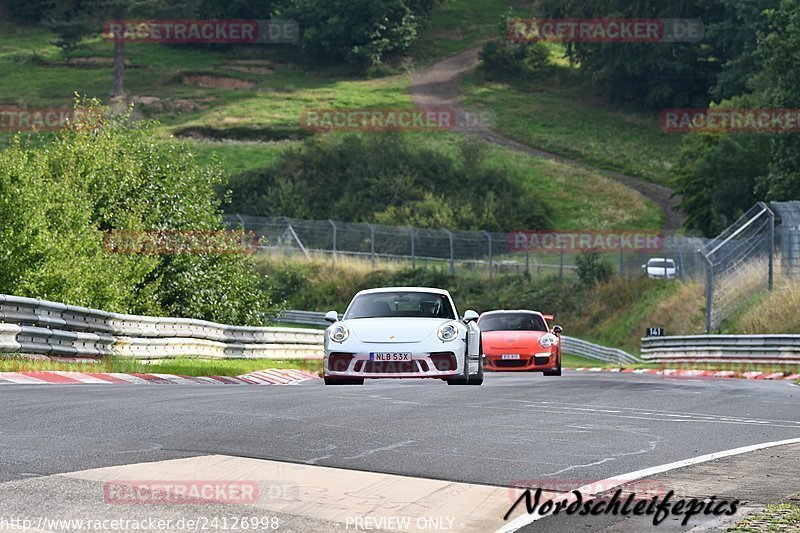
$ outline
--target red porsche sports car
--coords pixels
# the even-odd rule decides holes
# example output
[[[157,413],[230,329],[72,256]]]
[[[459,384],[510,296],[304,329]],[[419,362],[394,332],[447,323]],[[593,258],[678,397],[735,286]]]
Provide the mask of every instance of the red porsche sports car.
[[[552,316],[529,310],[501,310],[483,313],[479,318],[478,323],[481,335],[485,371],[540,371],[547,376],[561,376],[560,326],[548,327],[547,320],[552,320]]]

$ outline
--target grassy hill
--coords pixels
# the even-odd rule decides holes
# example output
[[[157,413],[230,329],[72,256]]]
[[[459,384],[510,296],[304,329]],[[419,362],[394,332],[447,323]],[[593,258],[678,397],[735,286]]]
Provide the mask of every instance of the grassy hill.
[[[288,147],[310,135],[299,127],[301,112],[314,109],[379,108],[410,107],[409,72],[399,65],[383,76],[372,78],[329,70],[313,70],[290,63],[280,47],[240,48],[225,50],[196,46],[174,46],[128,43],[126,49],[125,87],[138,117],[157,118],[162,124],[159,130],[164,137],[174,135],[187,139],[202,162],[218,163],[229,176],[268,166]],[[111,44],[97,37],[83,42],[66,62],[58,49],[50,44],[52,36],[42,29],[5,27],[0,34],[0,66],[5,74],[0,79],[0,105],[38,107],[69,106],[75,93],[105,99],[111,84]],[[552,224],[556,229],[657,227],[660,220],[657,207],[642,196],[596,173],[492,147],[490,151],[490,164],[503,169],[528,188],[541,194],[554,213]],[[420,52],[420,57],[437,57],[473,44],[496,30],[499,17],[508,3],[467,1],[448,2],[439,9],[419,43],[418,51],[435,42],[433,55]],[[421,143],[457,157],[455,146],[460,136],[445,132],[420,132],[407,134]],[[0,141],[8,141],[10,134],[2,133]]]

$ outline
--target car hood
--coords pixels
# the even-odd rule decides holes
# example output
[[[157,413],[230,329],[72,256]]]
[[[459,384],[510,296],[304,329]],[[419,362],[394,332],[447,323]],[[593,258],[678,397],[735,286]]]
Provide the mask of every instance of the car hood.
[[[427,318],[366,318],[346,320],[344,322],[354,336],[363,342],[382,343],[402,343],[419,342],[435,334],[439,326],[452,321],[449,319]]]
[[[484,351],[507,350],[529,350],[534,346],[539,346],[538,343],[541,337],[548,333],[541,331],[491,331],[491,332],[481,332],[482,343]]]

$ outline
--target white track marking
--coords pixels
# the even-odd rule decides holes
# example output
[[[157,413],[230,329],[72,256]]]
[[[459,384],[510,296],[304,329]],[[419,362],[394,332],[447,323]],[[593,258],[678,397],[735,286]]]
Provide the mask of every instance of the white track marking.
[[[609,478],[574,489],[587,496],[593,496],[598,487],[602,487],[602,491],[606,492],[626,483],[669,471],[706,462],[759,450],[783,445],[800,443],[800,438],[780,440],[742,447],[703,455],[693,458],[648,468]],[[538,520],[550,515],[526,514],[518,517],[499,529],[494,533],[511,533]],[[563,501],[571,502],[576,500],[572,492],[554,500],[554,502]]]

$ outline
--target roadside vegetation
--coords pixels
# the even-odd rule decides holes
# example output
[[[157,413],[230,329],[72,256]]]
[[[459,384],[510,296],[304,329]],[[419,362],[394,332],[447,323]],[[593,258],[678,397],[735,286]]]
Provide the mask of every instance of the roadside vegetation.
[[[33,359],[16,356],[0,358],[0,372],[27,372],[60,371],[88,373],[148,373],[171,374],[186,376],[235,376],[266,369],[299,369],[317,373],[322,370],[321,360],[299,359],[278,360],[274,359],[205,359],[188,357],[150,361],[116,357],[105,358],[91,363],[80,363]]]
[[[762,511],[739,522],[733,527],[726,530],[726,533],[778,533],[782,532],[795,531],[800,521],[800,504],[795,501],[770,505]]]

